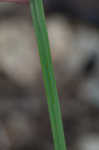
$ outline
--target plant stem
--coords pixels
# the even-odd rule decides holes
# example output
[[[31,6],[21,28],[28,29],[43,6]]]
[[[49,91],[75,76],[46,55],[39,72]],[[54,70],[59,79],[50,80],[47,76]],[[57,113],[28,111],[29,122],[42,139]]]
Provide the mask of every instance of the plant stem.
[[[44,12],[42,0],[30,0],[30,6],[33,22],[34,27],[37,40],[38,47],[40,59],[41,66],[42,68],[43,78],[45,86],[46,94],[48,101],[48,109],[49,111],[51,124],[53,137],[54,142],[54,146],[55,150],[66,150],[66,146],[65,143],[63,127],[62,122],[60,108],[59,100],[57,92],[56,83],[54,76],[52,61],[50,52],[50,48],[49,44],[48,35],[46,28]]]

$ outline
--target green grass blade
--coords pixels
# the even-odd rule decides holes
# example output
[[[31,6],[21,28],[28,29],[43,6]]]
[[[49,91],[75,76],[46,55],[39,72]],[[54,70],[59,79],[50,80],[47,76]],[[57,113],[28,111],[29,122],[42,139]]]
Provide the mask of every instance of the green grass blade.
[[[43,77],[46,93],[47,98],[48,102],[48,109],[49,111],[51,124],[53,137],[54,142],[54,146],[55,150],[66,150],[65,140],[64,135],[63,127],[62,123],[61,114],[59,100],[57,92],[56,83],[54,76],[52,61],[50,52],[50,48],[49,44],[48,35],[46,28],[45,18],[44,13],[42,0],[30,0],[30,5],[33,22],[34,28],[35,28],[35,32],[37,40],[38,47],[40,59],[40,61],[42,69]]]

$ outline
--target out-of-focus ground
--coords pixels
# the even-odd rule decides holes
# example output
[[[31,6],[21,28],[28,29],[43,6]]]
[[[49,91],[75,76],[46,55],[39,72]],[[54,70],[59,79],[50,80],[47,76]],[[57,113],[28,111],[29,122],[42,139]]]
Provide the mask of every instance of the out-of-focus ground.
[[[52,137],[50,127],[49,117],[47,109],[47,105],[41,71],[35,36],[32,24],[30,12],[28,6],[24,5],[0,4],[0,150],[53,150]],[[64,16],[58,15],[53,15],[46,18],[51,49],[52,54],[56,80],[59,93],[60,100],[64,126],[65,134],[68,150],[99,150],[99,31],[98,27],[82,22],[78,20],[72,20]]]

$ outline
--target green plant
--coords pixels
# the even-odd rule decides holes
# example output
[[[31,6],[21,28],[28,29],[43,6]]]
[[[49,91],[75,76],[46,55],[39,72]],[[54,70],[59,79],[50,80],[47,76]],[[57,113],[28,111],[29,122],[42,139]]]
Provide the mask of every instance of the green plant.
[[[37,40],[39,53],[41,66],[42,68],[43,78],[45,86],[46,94],[48,101],[48,109],[49,111],[51,124],[53,137],[54,142],[54,146],[55,150],[66,150],[66,148],[64,134],[62,122],[61,115],[60,107],[58,95],[57,93],[56,82],[54,78],[54,75],[52,62],[51,58],[49,42],[48,37],[48,32],[47,34],[45,19],[43,5],[42,0],[30,0],[30,5],[33,22],[34,27]]]
[[[35,27],[35,32],[37,40],[39,53],[42,70],[44,82],[46,93],[46,94],[48,101],[48,109],[49,111],[51,124],[53,137],[54,142],[54,146],[55,150],[66,150],[65,140],[64,135],[63,127],[62,123],[61,114],[59,100],[57,92],[56,83],[54,76],[53,67],[51,58],[49,42],[48,37],[48,32],[47,34],[45,19],[43,5],[42,0],[30,0],[30,5],[31,13],[33,21],[34,29]],[[26,3],[29,1],[27,0],[0,0],[0,2],[11,2],[22,3]]]

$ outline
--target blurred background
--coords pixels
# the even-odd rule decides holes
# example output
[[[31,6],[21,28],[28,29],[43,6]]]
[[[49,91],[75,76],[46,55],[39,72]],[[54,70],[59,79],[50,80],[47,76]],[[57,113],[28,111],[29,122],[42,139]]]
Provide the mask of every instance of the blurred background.
[[[44,5],[49,38],[57,85],[60,100],[67,146],[68,150],[99,150],[99,11],[98,0],[44,0]],[[0,150],[53,150],[53,145],[46,99],[38,53],[36,41],[29,8],[29,5],[21,5],[9,3],[0,3]]]

